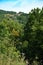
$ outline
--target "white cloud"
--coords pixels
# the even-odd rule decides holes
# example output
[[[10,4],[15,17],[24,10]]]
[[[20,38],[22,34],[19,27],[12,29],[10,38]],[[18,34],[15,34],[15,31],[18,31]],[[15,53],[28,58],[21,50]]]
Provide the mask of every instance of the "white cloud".
[[[31,11],[31,9],[39,7],[40,9],[43,5],[43,2],[39,2],[36,0],[16,0],[18,1],[13,2],[15,1],[11,2],[5,2],[7,3],[3,2],[5,3],[0,3],[0,9],[2,9],[6,10],[19,12],[20,11],[29,13],[27,12]],[[17,5],[17,6],[16,7],[16,5]],[[19,6],[18,7],[18,5],[19,5]]]

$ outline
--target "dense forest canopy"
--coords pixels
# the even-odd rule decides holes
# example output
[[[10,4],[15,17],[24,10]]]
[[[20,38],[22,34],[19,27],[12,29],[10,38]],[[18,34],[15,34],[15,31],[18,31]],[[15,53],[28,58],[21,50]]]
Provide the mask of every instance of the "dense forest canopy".
[[[0,10],[0,65],[27,65],[25,64],[32,65],[43,65],[43,7],[42,9],[36,8],[38,9],[33,8],[35,9],[31,10],[31,12],[27,13],[29,14],[22,12],[17,13],[12,11],[8,11]]]

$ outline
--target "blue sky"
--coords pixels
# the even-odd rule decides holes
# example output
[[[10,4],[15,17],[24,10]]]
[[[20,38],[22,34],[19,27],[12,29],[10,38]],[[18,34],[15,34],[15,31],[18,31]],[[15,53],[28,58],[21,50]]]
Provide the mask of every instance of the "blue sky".
[[[36,7],[42,8],[43,6],[43,0],[0,0],[0,9],[6,10],[9,11],[14,11],[19,12],[19,11],[27,13],[31,11],[31,9],[38,8]]]

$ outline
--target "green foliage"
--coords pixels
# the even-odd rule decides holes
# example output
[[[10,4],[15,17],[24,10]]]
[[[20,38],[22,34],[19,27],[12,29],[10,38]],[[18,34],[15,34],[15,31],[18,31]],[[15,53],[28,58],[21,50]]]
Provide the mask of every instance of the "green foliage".
[[[1,54],[0,57],[0,65],[26,65],[23,58],[22,58],[19,60],[15,59],[17,60],[12,59],[9,57],[5,55]]]
[[[17,43],[17,40],[18,40],[21,34],[23,29],[23,24],[20,24],[18,21],[15,21],[9,18],[9,20],[7,16],[5,17],[0,21],[0,57],[1,59],[0,59],[0,65],[4,65],[7,64],[7,65],[11,65],[11,64],[14,65],[15,64],[15,65],[20,65],[20,63],[22,64],[23,63],[25,65],[25,62],[22,61],[22,59],[19,64],[19,60],[21,58],[20,51],[16,48],[16,46],[19,42]],[[5,16],[5,14],[4,15]],[[2,59],[4,59],[2,60]],[[14,60],[12,61],[12,60]],[[10,64],[10,63],[12,63]],[[4,12],[5,13],[5,12]],[[2,14],[3,14],[3,13]],[[10,15],[10,14],[9,15]],[[2,15],[1,15],[2,16]],[[1,57],[2,57],[2,58]],[[14,62],[15,61],[15,62]]]
[[[43,9],[41,10],[37,8],[37,9],[32,10],[29,14],[28,22],[27,23],[24,29],[25,29],[24,34],[25,39],[28,41],[28,47],[26,48],[28,48],[26,52],[26,57],[28,57],[31,61],[35,59],[36,55],[37,56],[39,61],[43,60],[43,52],[42,54],[43,50],[43,15],[42,17],[43,13],[42,14],[43,10]],[[28,51],[28,52],[27,53],[27,51]]]
[[[28,13],[30,14],[28,14],[21,12],[18,13],[10,11],[6,11],[0,10],[0,65],[26,65],[26,59],[27,61],[27,65],[29,62],[29,65],[36,65],[40,64],[40,63],[43,59],[43,52],[42,54],[43,50],[43,8],[41,9],[37,8],[37,9],[30,10],[32,11]]]

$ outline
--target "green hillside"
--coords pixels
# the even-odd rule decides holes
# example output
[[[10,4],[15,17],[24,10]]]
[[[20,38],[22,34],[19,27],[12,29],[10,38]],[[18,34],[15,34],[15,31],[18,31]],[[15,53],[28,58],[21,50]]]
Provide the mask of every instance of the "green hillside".
[[[28,14],[23,12],[19,12],[19,13],[11,11],[8,11],[0,10],[0,65],[27,65],[25,64],[30,65],[43,65],[43,7],[42,9],[36,8],[38,9],[33,8],[35,9],[31,10],[32,11],[28,13]]]
[[[14,22],[14,20],[19,22],[22,23],[26,23],[28,16],[29,15],[23,12],[19,12],[19,13],[11,11],[8,11],[0,10],[0,17],[1,21],[3,17],[4,20],[4,18],[8,19],[12,19]]]

